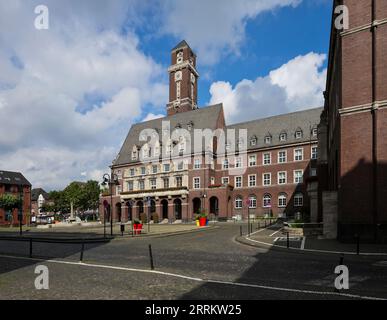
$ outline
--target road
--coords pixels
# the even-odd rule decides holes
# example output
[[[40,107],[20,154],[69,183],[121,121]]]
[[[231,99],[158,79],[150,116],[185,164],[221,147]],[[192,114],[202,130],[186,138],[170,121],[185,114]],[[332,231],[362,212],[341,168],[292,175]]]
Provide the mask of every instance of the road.
[[[20,257],[28,252],[28,243],[20,243],[0,241],[0,299],[358,299],[368,297],[387,298],[387,264],[377,257],[345,257],[344,264],[348,266],[350,288],[341,294],[334,292],[335,267],[339,264],[338,255],[297,252],[247,246],[236,242],[235,238],[239,233],[239,225],[224,223],[204,232],[190,233],[164,237],[135,238],[118,239],[106,244],[86,245],[83,264],[79,264],[80,246],[67,244],[34,244],[34,257],[40,257],[40,261]],[[50,274],[49,290],[36,290],[34,286],[36,265],[43,265],[48,267]],[[155,271],[150,273],[149,243],[152,245]]]

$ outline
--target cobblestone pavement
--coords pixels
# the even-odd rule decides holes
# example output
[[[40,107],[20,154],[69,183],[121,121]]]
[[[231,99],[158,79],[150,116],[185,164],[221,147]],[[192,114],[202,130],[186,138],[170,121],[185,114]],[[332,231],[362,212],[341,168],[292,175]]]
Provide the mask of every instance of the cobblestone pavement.
[[[338,257],[333,255],[282,251],[246,246],[235,241],[235,237],[239,235],[239,224],[225,223],[203,232],[189,233],[166,237],[129,238],[104,244],[88,244],[85,248],[83,265],[79,264],[80,254],[80,245],[38,243],[34,249],[34,257],[40,256],[42,260],[38,261],[6,256],[4,255],[25,255],[28,250],[28,244],[0,241],[0,299],[341,299],[367,297],[380,297],[387,298],[387,264],[377,257],[345,257],[344,263],[348,266],[350,274],[350,289],[344,292],[355,296],[341,296],[334,293],[334,269],[339,263]],[[50,272],[50,290],[35,290],[34,285],[35,278],[34,269],[39,264],[47,265]],[[170,274],[150,273],[149,243],[151,244],[156,272],[172,273]],[[49,256],[54,262],[47,261]]]

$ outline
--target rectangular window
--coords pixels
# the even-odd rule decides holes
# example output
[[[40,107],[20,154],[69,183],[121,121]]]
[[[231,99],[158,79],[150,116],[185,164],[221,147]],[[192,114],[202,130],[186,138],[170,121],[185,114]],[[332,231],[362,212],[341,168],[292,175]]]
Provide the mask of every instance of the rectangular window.
[[[285,207],[286,207],[287,203],[287,201],[286,196],[282,195],[280,197],[279,195],[278,202],[278,206],[282,208]]]
[[[156,189],[156,179],[151,179],[150,181],[151,189]]]
[[[271,163],[271,153],[264,153],[263,156],[263,164],[266,165],[270,165]]]
[[[227,177],[222,177],[222,184],[224,185],[228,185],[229,183],[229,178]]]
[[[271,185],[271,173],[264,173],[263,176],[263,184],[264,186],[268,186]]]
[[[235,179],[235,188],[242,188],[242,182],[243,184],[242,180],[242,176],[236,176]]]
[[[145,184],[144,180],[140,180],[138,183],[139,187],[140,190],[144,190],[145,188]]]
[[[145,175],[146,173],[146,168],[145,167],[141,167],[141,175]]]
[[[237,209],[241,209],[243,205],[243,201],[242,198],[236,198],[235,203],[235,208]]]
[[[237,157],[236,159],[235,157],[235,167],[237,168],[241,168],[243,164],[242,162],[242,158],[241,157]]]
[[[213,177],[211,177],[210,181],[211,185],[214,185],[215,183],[215,178]]]
[[[256,155],[251,155],[253,156],[249,156],[249,165],[250,167],[255,166],[256,166]]]
[[[286,172],[278,172],[278,184],[286,184],[287,182],[287,176]]]
[[[228,159],[224,159],[223,164],[223,169],[229,169],[229,163]]]
[[[302,161],[303,159],[303,149],[295,149],[294,152],[294,161]]]
[[[294,198],[294,206],[297,207],[302,207],[303,205],[303,195],[301,194],[296,194]]]
[[[312,177],[317,176],[317,169],[315,168],[310,168],[310,176]]]
[[[286,163],[287,159],[287,152],[285,151],[279,151],[278,154],[278,163]]]
[[[256,175],[250,175],[248,176],[249,180],[249,187],[255,187],[256,185]]]
[[[249,207],[251,209],[255,209],[257,206],[257,200],[255,196],[250,196],[249,199],[250,202]]]
[[[176,177],[176,186],[180,188],[181,186],[182,188],[182,181],[183,181],[182,177]]]
[[[196,189],[200,189],[200,177],[197,177],[193,178],[193,188]]]
[[[194,169],[200,169],[201,167],[201,159],[195,159],[194,162]]]
[[[311,159],[316,160],[318,156],[318,150],[317,146],[313,147],[311,149]]]
[[[127,187],[128,191],[133,191],[134,190],[134,186],[133,181],[128,181],[127,183]]]
[[[294,183],[303,183],[303,171],[301,170],[295,170],[294,173]]]
[[[163,167],[164,172],[169,172],[170,170],[170,164],[164,164]]]
[[[120,194],[122,190],[121,191],[121,186],[117,186],[116,189],[116,194],[119,195]]]
[[[176,83],[176,99],[180,99],[181,93],[181,82],[179,81],[177,82]]]
[[[157,165],[153,165],[152,168],[152,173],[155,174],[158,172],[158,166]]]
[[[179,170],[183,170],[184,167],[184,163],[183,162],[179,162],[178,165],[177,169]]]
[[[165,189],[169,188],[169,178],[163,178],[163,182],[164,186]]]
[[[133,168],[131,169],[130,170],[130,176],[134,176],[135,174],[135,169]]]

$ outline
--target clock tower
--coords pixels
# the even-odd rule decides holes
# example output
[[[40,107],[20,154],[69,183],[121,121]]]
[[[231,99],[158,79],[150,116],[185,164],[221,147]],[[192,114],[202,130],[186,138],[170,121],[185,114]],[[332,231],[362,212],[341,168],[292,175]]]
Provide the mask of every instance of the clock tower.
[[[185,40],[184,40],[171,50],[171,65],[168,69],[169,75],[169,102],[167,106],[167,112],[168,116],[181,112],[191,111],[197,109],[197,82],[199,75],[196,69],[196,56]]]

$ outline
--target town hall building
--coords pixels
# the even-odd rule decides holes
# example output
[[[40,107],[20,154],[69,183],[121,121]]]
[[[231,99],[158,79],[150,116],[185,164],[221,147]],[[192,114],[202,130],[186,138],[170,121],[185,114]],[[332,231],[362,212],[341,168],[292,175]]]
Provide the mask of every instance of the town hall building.
[[[203,107],[198,106],[198,84],[199,74],[196,68],[196,55],[186,42],[182,41],[171,52],[171,65],[168,70],[169,74],[169,102],[166,108],[167,117],[135,124],[131,128],[111,168],[119,183],[114,189],[112,196],[113,203],[110,211],[110,195],[105,194],[101,201],[101,212],[106,212],[108,221],[112,215],[113,222],[126,222],[133,219],[139,219],[144,212],[151,218],[157,214],[159,221],[169,222],[182,221],[192,221],[197,213],[204,212],[219,220],[228,220],[234,217],[247,218],[248,214],[258,216],[289,217],[298,213],[317,221],[317,208],[310,208],[310,201],[307,190],[307,182],[316,178],[317,155],[317,129],[323,108],[317,108],[230,125],[226,123],[222,104]]]

